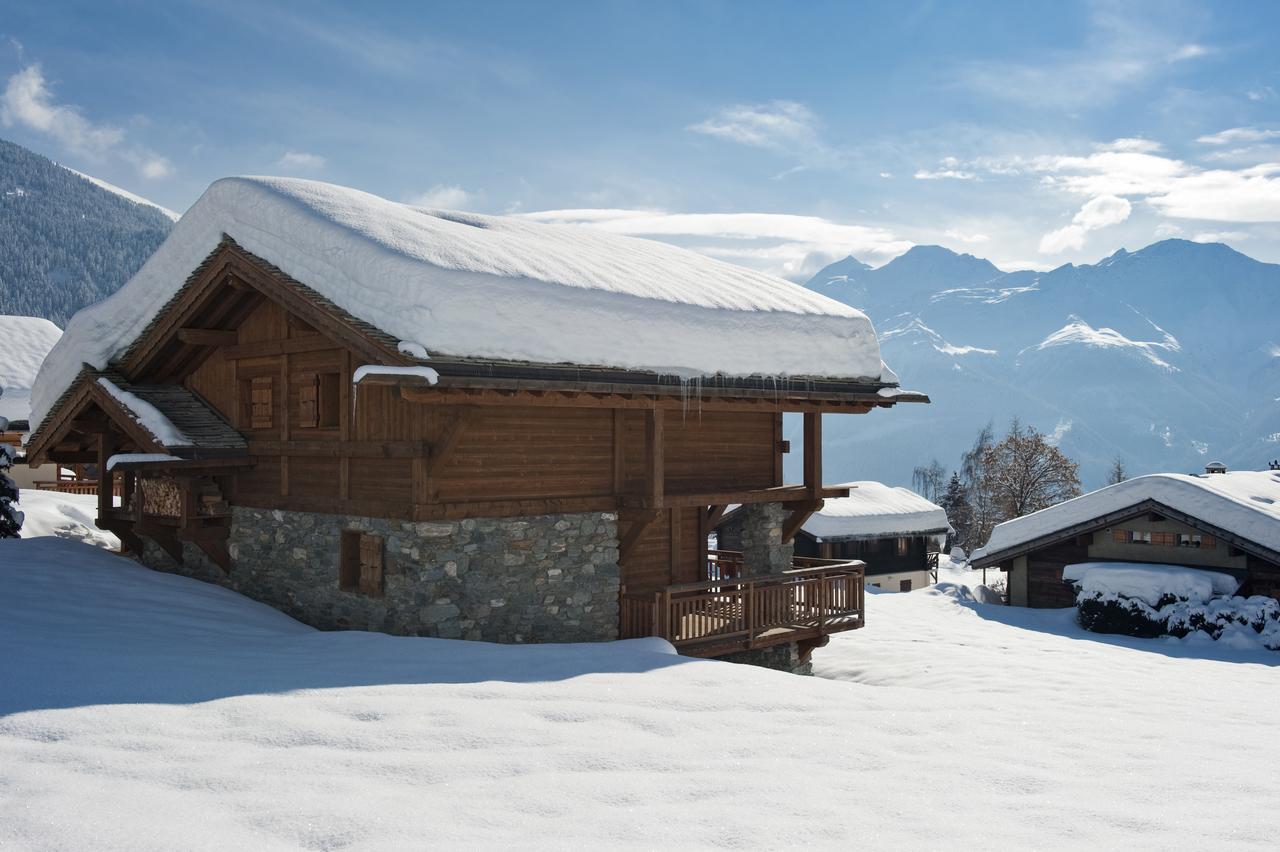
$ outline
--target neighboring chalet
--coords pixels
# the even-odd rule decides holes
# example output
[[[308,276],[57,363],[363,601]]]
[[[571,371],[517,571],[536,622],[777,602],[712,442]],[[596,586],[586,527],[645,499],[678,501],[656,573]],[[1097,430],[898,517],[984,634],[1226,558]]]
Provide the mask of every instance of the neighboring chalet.
[[[684,652],[794,667],[831,632],[862,626],[862,565],[843,559],[792,561],[790,538],[825,500],[848,492],[821,482],[821,414],[857,414],[927,398],[898,389],[865,315],[798,286],[663,244],[583,228],[407,207],[356,191],[308,181],[241,177],[216,182],[176,226],[170,238],[119,293],[74,317],[37,381],[29,453],[34,462],[99,465],[99,522],[146,564],[227,585],[316,626],[506,642],[591,641],[658,635]],[[786,485],[782,476],[782,413],[804,415],[804,482]],[[707,534],[729,504],[745,504],[742,552],[708,554]]]
[[[996,567],[1008,573],[1008,600],[1011,605],[1038,607],[1066,607],[1075,605],[1075,591],[1062,577],[1065,566],[1089,562],[1150,563],[1208,569],[1232,575],[1242,584],[1236,594],[1280,597],[1280,471],[1225,472],[1223,466],[1210,467],[1204,475],[1156,474],[1128,480],[997,526],[986,546],[973,554],[971,565],[976,568]]]
[[[847,497],[830,498],[805,521],[795,536],[794,553],[795,557],[860,561],[865,563],[866,584],[883,590],[906,591],[924,587],[936,581],[938,554],[951,528],[943,508],[906,488],[887,486],[875,481],[856,481],[835,486],[850,491]],[[741,540],[743,518],[736,509],[727,513],[717,529],[718,545],[735,550]]]

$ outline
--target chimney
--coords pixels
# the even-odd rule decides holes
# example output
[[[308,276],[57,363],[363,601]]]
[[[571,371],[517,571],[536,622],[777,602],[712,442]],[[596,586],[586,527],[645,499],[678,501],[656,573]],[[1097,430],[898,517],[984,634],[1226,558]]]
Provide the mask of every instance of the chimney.
[[[1280,471],[1280,459],[1272,460],[1269,464],[1269,469],[1272,471]]]
[[[1205,474],[1223,474],[1227,473],[1227,467],[1223,463],[1214,461],[1205,466]]]

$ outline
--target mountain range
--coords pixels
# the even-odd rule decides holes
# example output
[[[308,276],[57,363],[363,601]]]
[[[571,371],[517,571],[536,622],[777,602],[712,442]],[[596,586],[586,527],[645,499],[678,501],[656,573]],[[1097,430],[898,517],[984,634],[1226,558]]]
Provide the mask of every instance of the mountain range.
[[[1002,272],[986,260],[935,246],[917,246],[885,265],[874,269],[850,257],[823,268],[805,286],[865,311],[877,326],[885,361],[900,375],[904,387],[929,393],[932,405],[900,407],[866,417],[830,417],[825,429],[828,478],[875,478],[894,483],[909,483],[913,466],[937,459],[953,470],[981,427],[990,421],[1001,432],[1015,416],[1047,433],[1078,463],[1085,488],[1100,486],[1116,457],[1133,474],[1157,471],[1197,471],[1213,459],[1241,468],[1260,468],[1280,453],[1280,265],[1259,262],[1224,245],[1166,239],[1135,252],[1121,250],[1093,265],[1068,264],[1048,272]]]
[[[78,173],[17,145],[0,139],[0,315],[23,315],[43,317],[63,326],[74,312],[112,293],[126,282],[167,236],[176,217],[171,212],[102,181]]]

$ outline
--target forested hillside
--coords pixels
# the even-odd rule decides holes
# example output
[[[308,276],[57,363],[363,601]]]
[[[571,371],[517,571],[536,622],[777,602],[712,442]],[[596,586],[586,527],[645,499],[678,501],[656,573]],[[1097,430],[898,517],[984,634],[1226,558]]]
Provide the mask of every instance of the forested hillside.
[[[121,287],[167,236],[174,222],[157,207],[133,201],[98,185],[22,147],[0,140],[0,314],[42,316],[64,327],[71,314]]]

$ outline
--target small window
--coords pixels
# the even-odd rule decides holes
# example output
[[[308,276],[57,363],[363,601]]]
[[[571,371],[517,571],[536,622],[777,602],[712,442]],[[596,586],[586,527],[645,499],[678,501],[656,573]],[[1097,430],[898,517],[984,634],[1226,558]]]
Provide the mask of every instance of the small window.
[[[248,398],[248,420],[250,429],[268,429],[273,428],[274,396],[273,389],[273,378],[269,376],[264,376],[251,379],[247,384]]]
[[[296,425],[300,428],[335,428],[339,426],[340,407],[339,396],[339,373],[331,373],[306,373],[296,376],[294,381],[297,386]]]
[[[1152,545],[1152,536],[1151,532],[1147,531],[1132,530],[1128,532],[1128,541],[1133,544]]]
[[[900,592],[908,592],[912,590],[912,580],[908,579],[900,580]]]
[[[907,556],[910,552],[910,538],[901,537],[897,539],[896,549],[897,556]]]
[[[381,536],[349,530],[342,533],[340,543],[339,568],[339,586],[342,591],[357,593],[372,597],[381,597],[383,593],[383,540]]]
[[[1201,549],[1210,549],[1215,547],[1214,539],[1210,536],[1199,534],[1181,533],[1177,535],[1177,546]]]

